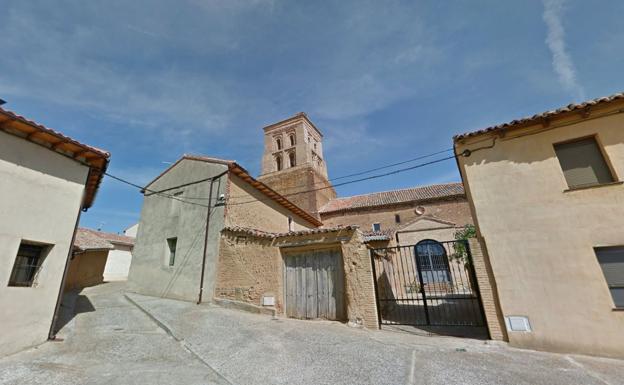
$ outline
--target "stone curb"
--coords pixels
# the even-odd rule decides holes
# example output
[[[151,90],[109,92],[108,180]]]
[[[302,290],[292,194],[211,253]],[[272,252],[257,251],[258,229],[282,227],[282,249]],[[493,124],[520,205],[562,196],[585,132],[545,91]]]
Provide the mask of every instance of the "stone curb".
[[[243,311],[252,313],[256,314],[267,315],[274,317],[276,316],[276,309],[272,308],[263,307],[243,302],[228,299],[218,298],[213,298],[213,303],[221,307],[228,309]]]
[[[169,326],[168,326],[152,314],[144,307],[139,304],[139,302],[133,299],[131,293],[124,293],[125,298],[153,321],[164,331],[172,338],[176,341],[186,350],[215,374],[219,378],[223,380],[225,385],[234,385],[234,383],[229,380],[216,370],[197,353],[182,339],[176,336]]]

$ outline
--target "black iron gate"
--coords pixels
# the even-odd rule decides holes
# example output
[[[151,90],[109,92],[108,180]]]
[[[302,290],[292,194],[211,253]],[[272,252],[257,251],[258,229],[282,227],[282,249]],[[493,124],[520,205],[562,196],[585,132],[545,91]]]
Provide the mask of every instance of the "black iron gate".
[[[380,323],[388,325],[444,326],[485,326],[483,311],[468,243],[462,240],[440,242],[433,240],[424,240],[415,245],[373,249],[371,255]]]

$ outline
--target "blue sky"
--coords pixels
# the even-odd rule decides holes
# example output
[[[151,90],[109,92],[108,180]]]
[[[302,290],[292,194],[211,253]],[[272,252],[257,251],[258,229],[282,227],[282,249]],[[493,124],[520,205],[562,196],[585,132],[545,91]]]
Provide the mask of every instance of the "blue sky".
[[[159,1],[21,1],[5,0],[0,15],[0,98],[9,101],[5,107],[84,142],[112,152],[109,172],[143,185],[185,152],[235,159],[257,176],[262,152],[262,127],[304,110],[325,135],[325,156],[331,178],[451,147],[453,134],[477,129],[581,100],[623,91],[624,45],[624,2],[615,0],[596,3],[581,0],[507,1],[281,1],[277,0]],[[109,179],[103,182],[94,206],[82,217],[81,225],[116,232],[138,220],[142,197],[136,190]],[[338,188],[339,196],[459,180],[453,160],[436,165],[365,183],[358,183]]]

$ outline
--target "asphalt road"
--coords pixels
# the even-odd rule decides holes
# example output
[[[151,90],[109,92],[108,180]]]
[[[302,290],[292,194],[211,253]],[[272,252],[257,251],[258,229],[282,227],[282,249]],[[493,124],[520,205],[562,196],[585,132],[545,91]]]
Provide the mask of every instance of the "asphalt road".
[[[481,341],[448,337],[424,337],[401,332],[363,330],[332,322],[279,319],[211,306],[133,295],[124,296],[122,284],[105,284],[84,290],[76,301],[76,314],[61,330],[62,342],[50,342],[0,360],[0,384],[359,384],[624,384],[624,361],[583,356],[554,354],[509,348],[502,344],[487,344]]]

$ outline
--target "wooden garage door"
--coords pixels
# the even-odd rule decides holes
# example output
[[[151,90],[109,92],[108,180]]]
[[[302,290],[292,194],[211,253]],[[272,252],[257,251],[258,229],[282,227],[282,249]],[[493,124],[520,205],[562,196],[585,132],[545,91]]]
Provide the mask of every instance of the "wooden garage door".
[[[316,319],[345,320],[344,301],[344,278],[341,253],[339,249],[327,249],[323,250],[311,251],[290,254],[285,257],[285,278],[286,312],[288,317],[304,319]]]

